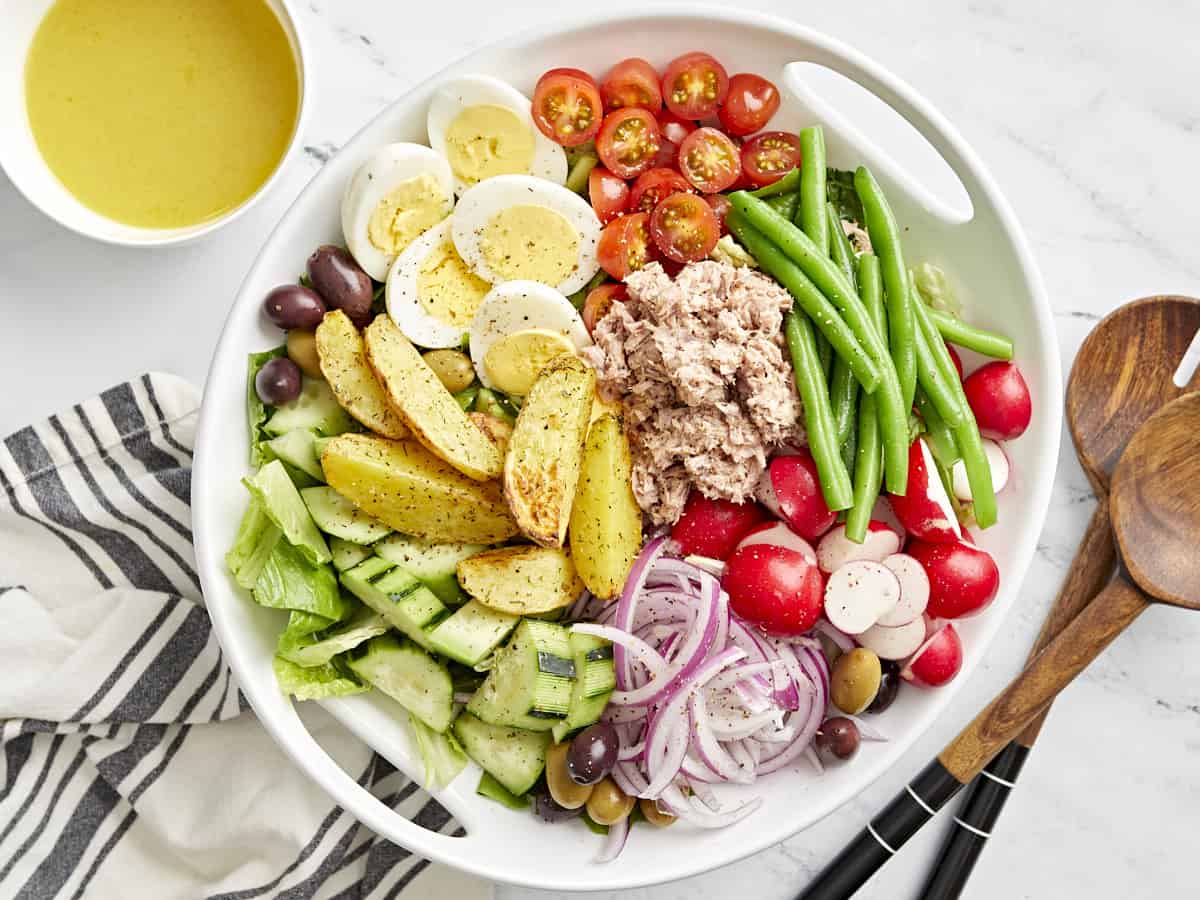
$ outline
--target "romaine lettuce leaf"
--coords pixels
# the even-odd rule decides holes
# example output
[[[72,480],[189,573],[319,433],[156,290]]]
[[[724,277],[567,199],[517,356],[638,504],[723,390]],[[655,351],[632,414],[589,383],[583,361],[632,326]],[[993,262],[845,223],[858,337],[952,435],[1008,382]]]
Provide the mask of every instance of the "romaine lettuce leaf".
[[[330,562],[332,557],[324,538],[312,519],[302,498],[283,465],[278,459],[265,464],[254,476],[243,479],[244,484],[273,523],[282,530],[285,537],[312,563],[319,564]]]
[[[335,656],[352,649],[371,638],[385,633],[390,627],[382,616],[359,604],[358,607],[343,624],[330,623],[324,618],[319,626],[308,631],[308,622],[297,618],[320,619],[310,614],[296,611],[292,612],[288,627],[280,636],[277,651],[278,655],[302,667],[316,667],[330,662]]]
[[[313,565],[294,547],[282,539],[275,545],[254,586],[253,593],[255,601],[266,607],[301,611],[318,615],[332,621],[340,621],[347,616],[351,609],[349,602],[341,595],[336,576],[329,565]]]
[[[256,468],[264,462],[261,445],[269,436],[265,434],[262,427],[268,418],[267,406],[258,395],[255,386],[255,379],[259,370],[267,361],[286,355],[286,347],[282,345],[271,350],[249,354],[247,369],[246,403],[247,415],[250,437],[250,462]]]
[[[448,784],[466,767],[467,756],[452,734],[436,732],[411,713],[407,716],[425,767],[425,788],[431,790],[436,790]]]
[[[858,195],[854,183],[855,172],[851,171],[828,168],[826,177],[827,193],[828,200],[832,203],[839,218],[849,220],[857,224],[862,225],[865,219],[861,200]]]
[[[320,667],[304,668],[276,655],[273,660],[274,671],[281,691],[300,700],[309,700],[348,695],[366,692],[371,688],[351,673],[338,665],[336,660]]]
[[[910,272],[913,284],[922,300],[931,308],[957,316],[961,314],[961,304],[950,285],[944,270],[937,265],[927,262],[923,262]]]
[[[266,514],[259,500],[251,497],[233,545],[226,555],[226,564],[240,586],[249,590],[254,586],[268,558],[282,534]]]

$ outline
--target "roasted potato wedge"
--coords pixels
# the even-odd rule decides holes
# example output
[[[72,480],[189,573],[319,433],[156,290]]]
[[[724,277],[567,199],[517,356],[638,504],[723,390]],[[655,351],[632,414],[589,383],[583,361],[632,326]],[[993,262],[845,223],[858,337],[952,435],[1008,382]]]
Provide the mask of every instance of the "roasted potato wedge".
[[[507,453],[508,444],[514,427],[506,421],[490,414],[481,412],[470,412],[467,417],[493,442],[503,458]]]
[[[413,440],[393,441],[366,434],[343,434],[329,441],[320,459],[328,483],[360,509],[402,532],[436,542],[494,543],[514,536],[519,530],[508,509],[498,482],[481,483],[467,478]]]
[[[580,476],[570,518],[570,548],[575,567],[587,588],[598,597],[611,598],[619,594],[642,544],[642,516],[632,489],[632,461],[629,446],[619,419],[611,414],[603,414],[592,424],[585,443]]]
[[[504,491],[514,517],[523,533],[536,543],[548,547],[561,547],[564,543],[578,479],[595,387],[595,372],[577,357],[561,356],[549,362],[539,375],[521,409],[511,437],[504,468]]]
[[[503,457],[497,448],[469,419],[453,396],[390,317],[380,315],[365,330],[366,359],[382,384],[392,405],[418,440],[432,452],[468,477],[480,481],[495,479],[502,473]]]
[[[374,432],[388,438],[401,439],[408,437],[410,433],[399,414],[392,407],[381,384],[366,361],[362,336],[346,314],[340,310],[334,310],[325,315],[315,334],[316,346],[321,373],[329,384],[338,402],[358,421]]]
[[[526,546],[505,547],[480,553],[459,562],[455,571],[463,589],[481,604],[496,610],[517,615],[535,615],[563,608],[577,599],[583,592],[584,586],[569,555],[561,549]]]

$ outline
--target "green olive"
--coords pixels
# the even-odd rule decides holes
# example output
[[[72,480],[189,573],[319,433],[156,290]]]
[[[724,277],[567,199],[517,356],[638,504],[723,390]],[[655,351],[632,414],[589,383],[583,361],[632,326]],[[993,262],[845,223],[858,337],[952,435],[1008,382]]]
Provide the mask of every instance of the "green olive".
[[[880,661],[876,654],[864,648],[857,648],[838,657],[833,666],[831,676],[831,690],[833,703],[846,714],[855,715],[866,709],[874,699],[879,689],[882,676],[882,669]]]
[[[642,813],[645,819],[649,822],[658,827],[668,827],[676,821],[676,817],[672,815],[665,813],[660,810],[656,801],[648,798],[642,798],[638,801]]]
[[[286,349],[287,355],[301,370],[304,374],[314,378],[322,378],[314,331],[292,329],[287,332],[286,339]]]
[[[586,810],[590,818],[599,825],[612,825],[625,819],[631,812],[635,803],[635,798],[625,794],[610,777],[606,777],[593,786],[586,804]]]
[[[566,743],[552,745],[547,751],[545,771],[546,784],[553,800],[565,809],[577,809],[590,802],[594,787],[590,785],[580,785],[571,779],[568,772],[566,757],[570,745]]]
[[[451,349],[440,349],[427,352],[422,356],[425,361],[450,393],[457,393],[467,388],[473,383],[475,376],[474,368],[469,357],[460,351]]]

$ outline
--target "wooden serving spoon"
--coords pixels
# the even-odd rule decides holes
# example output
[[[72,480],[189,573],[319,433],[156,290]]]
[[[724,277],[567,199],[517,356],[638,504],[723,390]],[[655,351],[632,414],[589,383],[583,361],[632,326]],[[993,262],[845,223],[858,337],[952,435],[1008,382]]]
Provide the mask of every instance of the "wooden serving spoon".
[[[1111,482],[1110,517],[1122,564],[1114,578],[1094,600],[927,766],[800,896],[806,900],[846,900],[999,751],[1049,706],[1055,696],[1153,601],[1200,610],[1200,460],[1195,438],[1200,431],[1200,391],[1177,398],[1149,419],[1129,442],[1115,469]]]
[[[1194,334],[1200,333],[1200,299],[1178,296],[1154,296],[1128,303],[1106,316],[1085,339],[1073,364],[1066,394],[1066,418],[1080,464],[1096,492],[1098,501],[1068,574],[1030,652],[1030,659],[1047,646],[1093,597],[1101,591],[1115,568],[1115,551],[1109,519],[1108,491],[1112,472],[1127,443],[1148,417],[1186,390],[1176,384],[1175,374]],[[954,900],[962,891],[1046,718],[1049,708],[1034,719],[1021,734],[987,765],[964,799],[955,818],[956,827],[951,831],[921,896],[923,900]],[[1200,390],[1200,370],[1192,375],[1190,383]]]

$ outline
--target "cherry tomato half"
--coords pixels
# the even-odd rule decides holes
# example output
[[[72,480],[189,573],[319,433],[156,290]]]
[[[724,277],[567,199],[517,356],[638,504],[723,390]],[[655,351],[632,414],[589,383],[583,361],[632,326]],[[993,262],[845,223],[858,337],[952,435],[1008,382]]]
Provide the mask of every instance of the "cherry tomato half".
[[[623,280],[632,272],[641,268],[653,259],[654,251],[649,232],[649,215],[645,213],[632,213],[618,218],[607,225],[601,233],[597,246],[597,258],[602,269],[615,279]]]
[[[729,81],[726,71],[715,58],[705,52],[690,52],[675,59],[667,66],[662,83],[662,95],[667,108],[674,114],[684,119],[702,119],[715,114],[725,99]]]
[[[690,192],[694,189],[685,178],[675,170],[668,168],[654,168],[640,175],[633,186],[630,201],[630,209],[635,212],[651,213],[661,200],[672,194],[679,192]]]
[[[604,168],[597,165],[589,174],[588,183],[589,201],[601,223],[606,224],[629,210],[630,201],[630,189],[626,181]]]
[[[624,302],[627,298],[627,291],[624,284],[616,283],[607,283],[597,287],[588,293],[581,312],[582,319],[589,334],[593,333],[596,324],[602,319],[614,302]]]
[[[693,131],[698,127],[695,122],[680,118],[669,111],[664,111],[658,114],[659,127],[663,136],[677,145],[681,143]]]
[[[732,208],[731,202],[725,194],[705,194],[703,197],[713,210],[718,222],[721,236],[729,232],[726,223],[726,218]]]
[[[737,146],[726,134],[714,128],[702,127],[688,135],[681,146],[679,156],[679,169],[686,179],[702,193],[716,193],[728,188],[736,182],[742,171],[742,166]]]
[[[786,132],[775,131],[760,133],[745,144],[741,152],[741,164],[746,176],[753,186],[759,187],[774,183],[800,164],[800,145],[797,136]]]
[[[656,119],[649,111],[638,108],[629,107],[616,110],[605,117],[596,139],[596,149],[601,162],[614,174],[623,178],[633,178],[650,168],[654,163],[660,148],[661,139]]]
[[[559,68],[550,70],[541,77],[536,85],[532,106],[532,113],[535,124],[544,135],[562,146],[577,146],[593,138],[601,127],[603,113],[599,91],[590,76],[578,69]]]
[[[764,128],[781,105],[779,91],[773,83],[755,74],[739,73],[730,77],[727,96],[719,111],[720,122],[730,134],[741,136],[752,134]]]
[[[657,113],[662,109],[662,99],[659,75],[651,63],[643,59],[634,57],[623,60],[611,69],[600,84],[600,92],[606,112],[619,108],[633,107],[642,108]]]
[[[691,262],[706,258],[713,249],[719,237],[720,227],[712,208],[704,199],[693,193],[681,192],[670,195],[659,203],[651,216],[650,231],[656,245],[666,257],[681,263]]]

